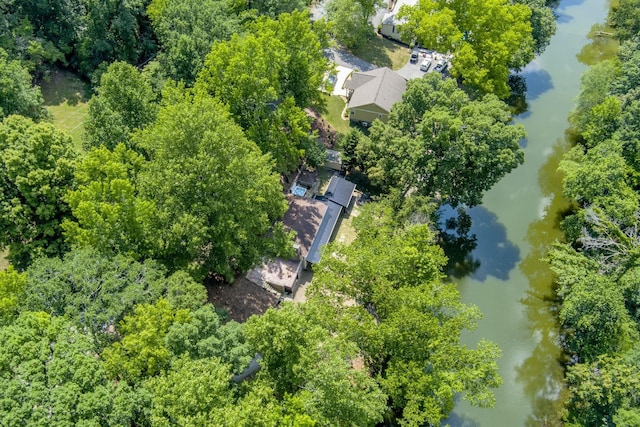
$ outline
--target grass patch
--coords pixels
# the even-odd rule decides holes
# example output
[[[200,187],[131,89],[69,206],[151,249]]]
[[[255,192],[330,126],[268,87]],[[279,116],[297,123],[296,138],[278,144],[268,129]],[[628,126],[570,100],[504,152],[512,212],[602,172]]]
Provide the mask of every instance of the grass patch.
[[[327,121],[339,134],[347,134],[351,128],[349,120],[342,120],[342,113],[346,105],[342,97],[338,96],[330,96],[322,93],[323,100],[325,104],[325,109],[321,112],[323,119]]]
[[[87,85],[73,73],[63,70],[53,70],[50,75],[49,79],[41,84],[41,88],[46,107],[53,116],[53,124],[59,128],[70,133],[77,148],[81,148],[84,129],[83,125],[88,111],[89,90]]]
[[[5,251],[0,253],[0,271],[6,270],[9,264],[7,257],[8,255],[8,250]]]
[[[409,60],[411,50],[408,47],[379,36],[375,36],[367,44],[352,52],[356,56],[379,67],[388,67],[394,70],[397,70],[405,66]]]
[[[351,244],[355,239],[357,237],[357,233],[355,229],[352,224],[353,218],[359,215],[359,207],[353,202],[348,212],[342,214],[340,217],[333,236],[332,241],[334,240],[347,245]]]

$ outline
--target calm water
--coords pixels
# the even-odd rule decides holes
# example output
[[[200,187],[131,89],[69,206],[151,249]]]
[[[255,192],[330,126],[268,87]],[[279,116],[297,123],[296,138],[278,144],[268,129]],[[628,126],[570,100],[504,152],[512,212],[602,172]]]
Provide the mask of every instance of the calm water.
[[[554,406],[562,392],[562,372],[559,360],[561,353],[556,344],[557,332],[551,305],[547,301],[551,294],[551,274],[540,259],[549,243],[560,237],[557,227],[558,211],[564,207],[560,194],[560,178],[556,172],[558,162],[566,148],[563,135],[568,126],[567,118],[579,90],[580,76],[587,66],[579,61],[589,62],[590,57],[598,54],[590,47],[585,47],[589,42],[587,35],[594,24],[604,22],[608,9],[607,0],[562,0],[558,7],[558,30],[547,50],[524,70],[528,88],[528,112],[518,117],[517,122],[525,124],[529,139],[523,143],[526,153],[525,163],[497,184],[484,198],[484,204],[469,211],[474,221],[471,231],[477,235],[477,247],[471,254],[472,261],[465,276],[457,279],[464,302],[477,305],[485,315],[475,331],[464,336],[464,343],[472,347],[483,337],[496,342],[504,352],[498,366],[504,383],[496,392],[497,404],[491,409],[474,408],[462,400],[458,401],[453,414],[447,421],[452,426],[512,427],[553,425]]]

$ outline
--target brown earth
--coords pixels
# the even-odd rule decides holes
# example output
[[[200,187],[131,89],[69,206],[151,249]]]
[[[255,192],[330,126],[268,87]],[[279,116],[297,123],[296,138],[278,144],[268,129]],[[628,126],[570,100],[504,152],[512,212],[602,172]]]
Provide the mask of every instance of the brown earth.
[[[276,306],[278,300],[277,296],[263,289],[249,281],[246,278],[242,277],[235,280],[233,284],[212,283],[207,285],[209,301],[217,307],[227,310],[229,319],[239,322],[245,322],[251,315],[258,314],[263,314],[268,308]]]

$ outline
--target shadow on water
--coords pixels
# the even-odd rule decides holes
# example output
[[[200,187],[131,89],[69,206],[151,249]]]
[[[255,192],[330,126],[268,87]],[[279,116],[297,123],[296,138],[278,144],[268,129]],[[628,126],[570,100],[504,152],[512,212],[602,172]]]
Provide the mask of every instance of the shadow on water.
[[[569,204],[562,196],[562,176],[557,169],[562,156],[570,145],[560,138],[552,148],[552,152],[538,172],[539,186],[548,203],[541,219],[531,223],[527,229],[526,240],[530,246],[528,254],[519,265],[520,270],[527,278],[530,284],[525,297],[520,300],[526,312],[530,332],[537,342],[533,353],[516,369],[516,380],[522,383],[526,394],[530,398],[533,409],[526,422],[526,427],[541,426],[561,426],[561,415],[563,397],[565,393],[561,360],[563,354],[558,342],[557,306],[554,289],[554,276],[548,265],[544,260],[551,245],[556,241],[562,241],[562,234],[559,228],[562,213],[568,208]]]
[[[559,12],[557,10],[555,13],[557,25],[561,25],[570,23],[573,19],[573,17],[563,12]]]
[[[535,63],[531,63],[518,74],[509,75],[509,84],[511,91],[510,97],[506,101],[511,108],[512,113],[522,121],[532,114],[529,110],[528,102],[536,99],[546,92],[551,91],[554,87],[551,76],[547,71],[540,68]],[[522,148],[526,147],[528,141],[524,140],[519,142]]]
[[[558,6],[555,11],[563,10],[567,8],[576,6],[580,5],[584,3],[584,0],[563,0]]]
[[[505,226],[499,222],[497,216],[482,206],[478,206],[468,209],[462,216],[460,209],[456,211],[446,205],[439,211],[442,236],[444,243],[445,254],[449,257],[448,274],[457,278],[469,276],[478,281],[485,281],[489,275],[505,281],[509,279],[509,273],[517,264],[520,260],[520,249],[508,240]],[[470,217],[468,221],[464,216]]]
[[[451,415],[447,419],[443,421],[441,425],[446,425],[458,427],[480,427],[480,423],[462,414],[454,413],[449,414]],[[455,399],[457,400],[460,398],[458,397]]]
[[[527,100],[531,101],[537,99],[538,97],[554,88],[553,82],[550,73],[540,68],[528,67],[522,71],[521,75],[525,78],[527,87]]]

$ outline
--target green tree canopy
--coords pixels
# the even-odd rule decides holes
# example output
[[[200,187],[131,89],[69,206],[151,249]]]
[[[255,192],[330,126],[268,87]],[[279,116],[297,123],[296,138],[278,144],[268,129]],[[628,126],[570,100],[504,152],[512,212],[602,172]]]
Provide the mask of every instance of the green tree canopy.
[[[596,360],[589,363],[583,363],[570,366],[567,371],[567,380],[570,392],[570,398],[567,404],[569,411],[567,418],[570,426],[605,425],[625,426],[630,427],[638,425],[639,416],[638,412],[640,385],[639,379],[640,375],[637,356],[633,357],[633,352],[625,356],[601,356]]]
[[[303,305],[286,304],[279,310],[270,309],[263,316],[251,318],[246,325],[245,332],[249,342],[262,356],[258,377],[266,380],[273,387],[277,398],[296,401],[301,407],[301,413],[305,414],[322,426],[369,426],[381,421],[387,398],[374,379],[370,377],[365,369],[354,367],[359,356],[357,346],[342,333],[335,333],[335,328],[330,326],[326,311],[310,302]]]
[[[531,9],[531,19],[532,35],[534,42],[534,53],[537,55],[541,54],[549,44],[551,37],[556,33],[556,20],[553,9],[548,4],[547,0],[516,0],[515,3],[526,5]]]
[[[161,46],[159,60],[167,76],[177,81],[183,80],[187,85],[192,85],[203,66],[205,57],[210,51],[214,41],[226,40],[241,30],[240,21],[235,12],[235,6],[233,1],[208,0],[152,0],[147,8],[152,24]]]
[[[401,13],[409,19],[403,31],[415,35],[421,45],[443,52],[449,52],[453,54],[451,74],[458,77],[467,85],[486,93],[493,93],[502,98],[506,98],[509,94],[507,79],[510,69],[522,67],[533,59],[535,44],[532,35],[531,10],[527,5],[501,0],[420,0],[416,6],[404,8]]]
[[[290,13],[296,11],[305,11],[311,2],[307,0],[251,0],[248,2],[250,7],[256,9],[261,14],[272,18],[276,18],[283,13]]]
[[[58,426],[81,425],[129,425],[135,422],[135,416],[140,409],[133,391],[122,384],[118,386],[109,382],[90,338],[77,329],[71,321],[42,313],[24,312],[10,325],[0,328],[0,385],[0,423],[7,426],[20,425],[39,425]]]
[[[73,175],[77,155],[70,136],[48,123],[35,123],[30,119],[20,116],[8,116],[0,125],[0,225],[0,248],[9,248],[9,260],[18,268],[23,269],[29,264],[30,259],[43,255],[59,255],[67,249],[62,234],[61,222],[69,216],[69,207],[63,200],[64,195],[73,185]]]
[[[638,335],[625,303],[625,288],[616,281],[620,276],[602,274],[599,263],[579,253],[564,245],[557,244],[548,254],[551,268],[557,276],[559,286],[558,293],[562,300],[559,316],[564,335],[564,345],[567,351],[577,356],[580,361],[594,362],[601,355],[618,353],[628,350],[633,342],[637,341]]]
[[[428,225],[411,221],[398,228],[387,204],[369,204],[354,221],[359,235],[349,247],[336,243],[327,247],[319,264],[309,294],[330,312],[325,317],[333,333],[342,333],[358,346],[369,371],[389,398],[390,406],[402,425],[415,426],[439,423],[452,410],[455,394],[462,393],[473,405],[490,406],[495,402],[491,389],[500,385],[496,362],[499,352],[494,343],[481,341],[475,350],[459,344],[462,330],[473,328],[480,315],[477,308],[463,305],[454,284],[442,283],[442,269],[446,261],[441,249],[435,245],[433,232]]]
[[[559,169],[564,173],[563,186],[563,194],[584,207],[594,204],[602,208],[611,217],[621,221],[627,223],[633,218],[638,207],[638,194],[628,185],[628,179],[631,174],[631,170],[621,153],[622,149],[621,144],[616,141],[608,140],[585,152],[582,146],[576,146],[566,154],[560,164]]]
[[[37,86],[32,86],[32,78],[28,71],[21,65],[19,61],[10,59],[8,53],[0,46],[0,118],[15,114],[26,116],[36,120],[44,118],[48,116],[40,90]]]
[[[0,326],[10,323],[13,317],[18,314],[18,307],[24,295],[25,288],[27,287],[27,278],[25,273],[19,273],[10,265],[6,270],[0,271]]]
[[[66,63],[65,54],[70,52],[81,25],[81,19],[77,19],[82,8],[80,0],[64,1],[66,0],[42,2],[35,0],[4,0],[1,5],[2,12],[0,16],[0,48],[6,50],[12,59],[17,60],[35,76],[39,78],[47,72],[46,65],[58,62]]]
[[[383,2],[375,0],[331,0],[327,5],[327,13],[330,24],[331,32],[338,41],[349,49],[356,49],[363,46],[374,34],[374,30],[369,21],[371,17],[375,14],[376,7],[381,6]]]
[[[149,260],[139,263],[125,256],[106,257],[97,253],[94,249],[72,250],[63,259],[55,258],[38,258],[27,270],[28,284],[19,297],[18,305],[21,310],[30,310],[43,311],[56,316],[65,316],[74,321],[94,337],[96,343],[103,345],[116,338],[113,334],[113,329],[137,304],[152,303],[164,295],[177,308],[198,309],[206,300],[206,293],[203,286],[195,282],[185,272],[178,272],[168,277],[165,268],[155,261]]]
[[[612,9],[610,15],[610,21],[616,31],[615,33],[616,37],[622,40],[627,40],[632,39],[640,33],[640,2],[637,0],[629,0],[612,6]]]
[[[158,217],[157,234],[154,245],[154,255],[172,269],[188,268],[202,277],[210,273],[221,275],[229,279],[237,272],[246,270],[272,249],[275,235],[283,231],[275,222],[284,214],[286,207],[278,177],[272,171],[273,166],[269,156],[263,155],[254,143],[248,141],[221,104],[210,97],[186,95],[181,101],[160,109],[156,122],[137,134],[134,142],[149,153],[150,159],[148,166],[138,175],[141,196],[155,202]]]
[[[523,162],[524,154],[518,143],[526,136],[523,126],[510,124],[511,115],[506,105],[494,95],[487,95],[480,99],[472,100],[450,79],[444,81],[435,73],[430,73],[421,79],[410,81],[402,101],[393,107],[388,123],[375,122],[370,131],[370,138],[362,140],[357,149],[358,155],[370,179],[388,191],[395,189],[405,194],[416,189],[421,194],[438,199],[442,203],[474,205],[480,203],[483,193],[507,173]]]
[[[85,125],[85,148],[98,147],[103,145],[112,151],[120,142],[130,147],[130,135],[136,129],[142,129],[154,120],[157,109],[155,96],[150,85],[136,68],[124,62],[115,62],[109,66],[106,72],[102,75],[97,92],[91,99],[89,103],[89,112]]]
[[[145,164],[144,159],[134,151],[126,148],[123,144],[118,144],[113,152],[103,146],[93,149],[86,154],[78,165],[74,175],[77,188],[68,192],[64,199],[70,206],[73,216],[62,223],[66,240],[73,245],[92,247],[105,254],[114,255],[119,253],[128,255],[136,259],[143,259],[153,255],[156,217],[154,202],[143,198],[137,194],[137,175]]]
[[[228,105],[235,121],[246,131],[246,135],[257,144],[264,153],[269,153],[274,157],[277,172],[287,172],[295,168],[306,151],[313,158],[314,146],[310,144],[310,123],[303,109],[320,100],[319,88],[329,65],[321,51],[324,43],[323,26],[312,26],[305,12],[293,12],[280,14],[277,20],[265,18],[259,19],[248,26],[249,32],[244,35],[236,35],[227,42],[215,42],[196,83],[196,89],[200,92],[205,92],[219,99]]]
[[[146,382],[145,387],[152,392],[151,421],[154,426],[208,426],[214,419],[219,426],[220,413],[233,405],[234,401],[231,389],[231,375],[229,367],[217,359],[195,360],[184,358],[176,361],[167,372]]]
[[[136,0],[124,2],[117,0],[84,0],[86,10],[82,17],[83,28],[78,40],[76,66],[83,75],[94,78],[96,84],[101,70],[94,76],[94,71],[115,61],[122,61],[132,64],[139,64],[144,62],[156,52],[157,48],[152,28],[146,13],[146,9],[151,0]]]

